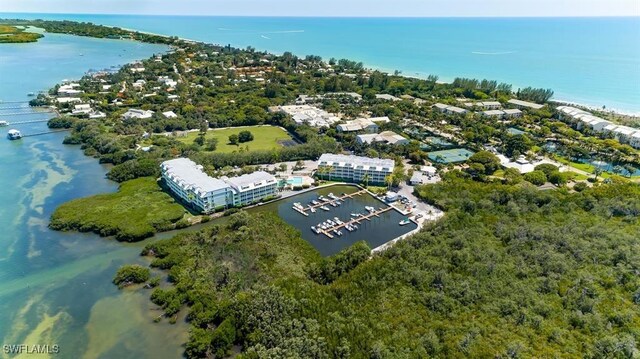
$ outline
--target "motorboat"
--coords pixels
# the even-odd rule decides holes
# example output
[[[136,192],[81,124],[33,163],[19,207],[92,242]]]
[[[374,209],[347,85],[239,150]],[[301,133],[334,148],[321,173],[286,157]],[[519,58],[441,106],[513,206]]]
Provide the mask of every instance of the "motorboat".
[[[8,131],[7,136],[9,140],[17,140],[23,137],[20,131],[13,129],[12,129]]]
[[[322,206],[319,208],[325,211],[330,211],[330,209],[326,206]]]
[[[5,121],[0,121],[0,127],[4,127],[9,125],[9,122]]]
[[[411,222],[408,218],[405,219],[399,222],[399,225],[402,226],[412,223]]]
[[[365,206],[365,209],[370,212],[375,212],[375,208],[371,206]]]
[[[312,213],[316,213],[317,211],[314,207],[310,207],[311,214]]]

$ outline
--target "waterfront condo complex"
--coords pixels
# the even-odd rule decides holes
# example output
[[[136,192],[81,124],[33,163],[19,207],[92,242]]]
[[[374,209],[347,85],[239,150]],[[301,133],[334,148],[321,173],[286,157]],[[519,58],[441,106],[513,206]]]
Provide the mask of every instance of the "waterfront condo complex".
[[[351,155],[329,154],[323,154],[318,161],[318,176],[331,180],[340,180],[357,183],[364,182],[368,182],[368,184],[384,184],[386,177],[392,174],[395,164],[393,160],[389,159],[376,159]]]
[[[255,203],[265,198],[275,195],[277,191],[277,182],[274,176],[262,171],[235,177],[228,177],[214,178],[209,176],[203,171],[202,167],[186,157],[166,161],[161,164],[162,177],[170,190],[185,202],[204,213],[209,213],[219,209],[234,207],[240,207]]]

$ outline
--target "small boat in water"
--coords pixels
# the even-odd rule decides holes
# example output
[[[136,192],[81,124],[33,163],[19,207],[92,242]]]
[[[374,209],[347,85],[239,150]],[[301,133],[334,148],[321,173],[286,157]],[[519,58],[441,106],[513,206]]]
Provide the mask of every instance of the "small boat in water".
[[[9,122],[5,121],[0,121],[0,127],[4,127],[9,125]]]
[[[312,200],[311,203],[313,205],[317,205],[321,203],[316,200]]]
[[[14,129],[10,129],[7,134],[7,138],[10,140],[17,140],[23,137],[20,131]]]
[[[350,215],[355,218],[362,216],[362,214],[358,213],[351,213]]]
[[[311,214],[312,213],[316,213],[317,210],[313,207],[310,207]]]
[[[402,226],[406,225],[412,222],[407,218],[399,222],[399,225]]]
[[[322,206],[319,208],[325,211],[330,211],[330,209],[326,206]]]
[[[370,212],[374,212],[375,210],[375,208],[371,206],[365,206],[365,209]]]

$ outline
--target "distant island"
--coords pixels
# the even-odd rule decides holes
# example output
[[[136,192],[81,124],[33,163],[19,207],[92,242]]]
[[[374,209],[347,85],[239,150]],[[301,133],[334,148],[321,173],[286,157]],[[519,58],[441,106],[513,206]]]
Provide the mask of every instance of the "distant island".
[[[163,310],[156,320],[176,322],[183,311],[191,327],[184,354],[189,358],[224,357],[258,358],[521,357],[633,357],[637,354],[640,296],[640,185],[640,130],[614,116],[549,102],[553,90],[513,87],[496,81],[459,78],[451,83],[440,83],[437,76],[416,79],[365,68],[361,62],[315,56],[276,55],[250,48],[242,49],[84,23],[49,21],[2,20],[13,26],[36,26],[50,32],[161,43],[171,46],[171,51],[114,70],[95,71],[78,80],[60,84],[30,101],[32,105],[54,106],[61,116],[49,120],[49,128],[71,130],[64,142],[112,166],[107,177],[121,184],[118,192],[74,200],[60,206],[51,217],[51,229],[90,231],[124,241],[142,240],[156,233],[210,221],[200,229],[146,244],[141,254],[150,258],[152,269],[126,265],[113,275],[116,286],[150,292],[150,300]],[[418,224],[419,230],[375,252],[362,240],[331,256],[322,257],[301,232],[265,203],[274,199],[273,194],[297,197],[302,191],[346,181],[375,195],[376,204],[406,213],[401,222],[384,225]],[[328,212],[340,205],[333,194],[286,208],[298,216],[313,216],[312,208]],[[321,227],[348,229],[341,219],[333,218]],[[337,232],[322,241],[344,241]]]
[[[21,43],[36,42],[40,38],[44,35],[37,33],[29,32],[25,31],[25,28],[21,27],[6,25],[0,25],[0,43]]]

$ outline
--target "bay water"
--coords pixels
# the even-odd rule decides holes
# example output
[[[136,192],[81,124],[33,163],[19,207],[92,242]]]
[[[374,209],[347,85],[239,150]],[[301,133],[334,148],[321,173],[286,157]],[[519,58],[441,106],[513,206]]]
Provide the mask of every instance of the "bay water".
[[[92,158],[84,156],[78,146],[62,145],[65,132],[29,137],[16,141],[6,140],[7,129],[16,128],[26,135],[47,131],[46,122],[19,123],[48,119],[52,114],[29,108],[27,93],[47,90],[64,79],[78,79],[89,69],[103,69],[168,51],[168,47],[127,41],[104,40],[55,34],[48,34],[36,43],[0,45],[0,119],[11,122],[10,127],[0,127],[0,341],[4,345],[59,345],[59,353],[51,356],[62,358],[105,358],[180,357],[187,330],[183,319],[174,325],[152,322],[160,314],[149,300],[150,290],[119,290],[110,282],[118,267],[127,263],[145,263],[139,254],[144,243],[124,244],[90,234],[56,232],[47,228],[51,212],[60,204],[72,199],[117,190],[117,185],[105,178],[106,168]],[[1,348],[0,358],[6,354]]]

